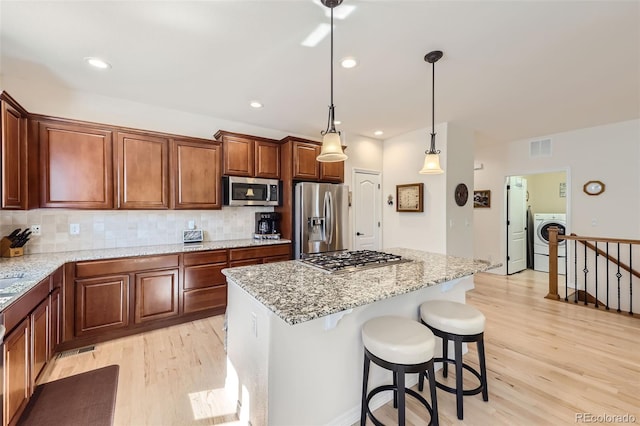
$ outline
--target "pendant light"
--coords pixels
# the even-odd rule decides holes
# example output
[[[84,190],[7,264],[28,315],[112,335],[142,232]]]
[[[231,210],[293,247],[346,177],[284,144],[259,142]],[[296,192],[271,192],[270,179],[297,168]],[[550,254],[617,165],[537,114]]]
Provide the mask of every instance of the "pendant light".
[[[321,133],[323,136],[321,151],[320,155],[315,158],[320,162],[338,162],[346,160],[348,157],[343,153],[340,134],[335,127],[335,109],[333,101],[333,9],[341,4],[343,0],[321,0],[323,5],[331,9],[331,26],[330,30],[331,50],[331,103],[329,107],[329,115],[327,129]]]
[[[434,92],[435,88],[435,62],[442,58],[444,52],[440,51],[433,51],[426,54],[424,58],[425,61],[432,64],[432,127],[430,147],[429,151],[425,151],[425,158],[423,168],[418,172],[421,174],[441,174],[445,172],[440,166],[440,161],[439,157],[440,151],[435,149],[435,136],[436,138],[435,129],[435,96]]]

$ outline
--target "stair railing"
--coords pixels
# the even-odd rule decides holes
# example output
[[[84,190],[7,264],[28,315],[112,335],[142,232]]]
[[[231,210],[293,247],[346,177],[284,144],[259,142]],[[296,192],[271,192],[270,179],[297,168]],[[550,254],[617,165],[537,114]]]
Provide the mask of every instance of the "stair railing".
[[[559,234],[558,227],[549,227],[549,288],[546,298],[565,301],[582,302],[586,305],[592,304],[596,309],[602,306],[607,310],[613,309],[619,312],[626,312],[631,315],[639,316],[633,312],[633,306],[640,303],[640,293],[633,294],[633,285],[640,285],[640,273],[632,268],[634,261],[640,264],[639,240],[592,237]],[[565,262],[564,289],[564,297],[560,296],[559,287],[558,261]],[[559,246],[564,243],[566,256],[559,256]]]

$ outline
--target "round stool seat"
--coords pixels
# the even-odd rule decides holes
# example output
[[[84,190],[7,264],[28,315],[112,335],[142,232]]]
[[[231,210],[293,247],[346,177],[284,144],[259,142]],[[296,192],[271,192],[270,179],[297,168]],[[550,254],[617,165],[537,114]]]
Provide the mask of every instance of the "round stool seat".
[[[435,338],[432,332],[420,323],[408,318],[393,316],[384,316],[369,320],[362,326],[362,337],[365,348],[373,355],[383,360],[391,363],[408,365],[425,363],[432,359],[434,354]]]
[[[425,302],[420,307],[420,314],[422,319],[425,323],[433,328],[449,333],[461,335],[472,335],[484,332],[485,322],[485,317],[479,310],[472,306],[462,303],[445,300],[434,300]]]

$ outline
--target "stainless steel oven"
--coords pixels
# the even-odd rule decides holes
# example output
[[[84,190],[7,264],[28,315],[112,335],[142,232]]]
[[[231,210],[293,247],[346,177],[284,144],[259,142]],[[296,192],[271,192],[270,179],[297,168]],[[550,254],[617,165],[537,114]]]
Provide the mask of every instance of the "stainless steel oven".
[[[280,181],[275,179],[250,178],[229,176],[223,178],[223,189],[224,205],[231,206],[276,206],[280,205],[281,196],[280,193]]]

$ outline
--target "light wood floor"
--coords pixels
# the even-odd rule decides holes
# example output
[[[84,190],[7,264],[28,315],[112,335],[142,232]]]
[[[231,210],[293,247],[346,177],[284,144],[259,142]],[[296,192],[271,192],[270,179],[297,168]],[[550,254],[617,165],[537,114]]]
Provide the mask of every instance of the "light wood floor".
[[[438,390],[440,424],[493,425],[547,425],[576,424],[576,413],[589,413],[595,416],[632,415],[640,424],[640,320],[626,316],[544,299],[547,274],[529,271],[507,277],[479,273],[475,278],[476,288],[468,294],[468,302],[483,311],[487,318],[485,336],[489,386],[489,402],[483,402],[480,394],[464,398],[465,420],[458,422],[455,412],[455,396]],[[222,345],[222,316],[198,321],[98,345],[94,351],[58,359],[48,366],[41,381],[49,381],[112,364],[121,365],[115,416],[115,425],[187,425],[240,424],[235,415],[235,403],[224,399],[225,357]],[[410,404],[407,424],[426,425],[424,411]],[[380,420],[390,425],[396,423],[396,413],[389,405],[377,410]],[[472,344],[464,361],[477,366],[475,349]]]

